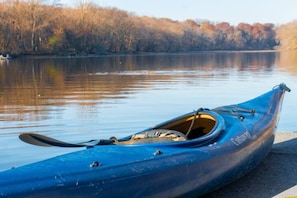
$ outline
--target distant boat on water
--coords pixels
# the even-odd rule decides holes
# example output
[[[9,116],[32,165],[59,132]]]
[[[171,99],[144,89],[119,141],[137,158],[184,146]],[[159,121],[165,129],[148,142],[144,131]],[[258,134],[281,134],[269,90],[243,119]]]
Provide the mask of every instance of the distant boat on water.
[[[3,56],[1,53],[0,58],[0,60],[8,60],[12,58],[8,53],[6,56]]]

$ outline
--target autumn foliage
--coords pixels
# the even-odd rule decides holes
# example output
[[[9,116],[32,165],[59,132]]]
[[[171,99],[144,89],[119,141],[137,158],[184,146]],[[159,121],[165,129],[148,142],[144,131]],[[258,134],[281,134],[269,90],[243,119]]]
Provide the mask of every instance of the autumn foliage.
[[[279,31],[280,36],[276,35],[276,27],[272,24],[263,24],[257,23],[252,25],[244,23],[233,26],[226,22],[218,23],[217,24],[205,21],[190,20],[182,21],[175,21],[165,18],[140,17],[127,12],[112,8],[104,8],[91,3],[83,3],[74,8],[64,7],[57,5],[52,5],[44,4],[37,0],[26,1],[18,0],[6,0],[0,2],[0,52],[8,52],[18,54],[89,54],[124,53],[153,52],[171,52],[188,51],[211,50],[251,50],[272,49],[280,43],[286,33],[283,26]]]
[[[277,39],[279,40],[280,44],[279,48],[285,50],[296,50],[297,48],[297,21],[292,21],[294,22],[289,22],[291,23],[281,25],[277,30]]]

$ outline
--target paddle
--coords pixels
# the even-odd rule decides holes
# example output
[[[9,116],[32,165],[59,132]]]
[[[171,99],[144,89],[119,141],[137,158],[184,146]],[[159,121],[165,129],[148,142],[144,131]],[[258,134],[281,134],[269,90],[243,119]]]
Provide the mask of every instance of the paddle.
[[[42,135],[34,133],[23,133],[19,135],[19,138],[23,141],[30,144],[40,146],[48,146],[67,147],[92,147],[98,145],[104,145],[111,144],[115,141],[113,140],[92,140],[84,142],[78,143],[69,143],[52,138]]]
[[[118,141],[115,137],[111,137],[110,139],[92,140],[84,142],[76,143],[70,143],[59,140],[39,134],[33,133],[23,133],[19,135],[20,140],[33,145],[41,146],[45,146],[68,147],[92,147],[98,145],[109,145],[114,144],[118,145],[133,144],[137,144],[158,143],[165,142],[180,141],[184,141],[188,138],[180,132],[172,130],[164,129],[152,129],[139,134],[132,135],[130,139]]]

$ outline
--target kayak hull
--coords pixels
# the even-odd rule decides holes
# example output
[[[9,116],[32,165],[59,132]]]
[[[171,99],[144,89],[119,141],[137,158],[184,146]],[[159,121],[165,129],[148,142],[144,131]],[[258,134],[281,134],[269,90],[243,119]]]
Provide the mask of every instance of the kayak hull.
[[[258,165],[271,149],[274,139],[274,135],[278,122],[285,89],[281,85],[256,98],[240,104],[220,107],[210,110],[205,110],[199,113],[210,115],[216,118],[217,122],[212,133],[205,137],[178,142],[125,145],[102,145],[63,155],[17,168],[0,172],[0,197],[40,197],[44,196],[67,197],[113,197],[117,196],[128,197],[196,197],[202,195],[227,184],[244,175]],[[155,126],[148,129],[162,128],[175,120],[194,114],[192,112]]]

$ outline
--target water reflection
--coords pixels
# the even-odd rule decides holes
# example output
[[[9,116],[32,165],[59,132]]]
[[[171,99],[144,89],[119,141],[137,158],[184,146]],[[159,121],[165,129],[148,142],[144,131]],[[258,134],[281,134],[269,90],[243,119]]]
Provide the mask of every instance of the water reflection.
[[[27,112],[33,112],[30,119],[37,119],[34,115],[43,114],[49,105],[56,106],[63,106],[71,100],[86,101],[89,102],[77,102],[77,105],[92,105],[106,98],[125,98],[128,94],[133,93],[138,89],[144,89],[150,86],[150,82],[167,81],[176,81],[180,78],[219,78],[227,78],[235,72],[243,72],[245,71],[254,73],[273,70],[275,63],[281,61],[279,54],[274,52],[258,53],[252,52],[246,53],[218,52],[207,52],[205,53],[166,54],[152,55],[93,57],[83,58],[39,57],[23,58],[10,61],[8,65],[0,67],[0,109],[0,113],[7,115],[8,113],[22,115],[27,115]],[[47,116],[36,116],[40,119],[47,119]],[[8,106],[18,106],[18,108],[4,108]],[[4,119],[12,120],[11,116],[7,116]],[[286,55],[285,61],[289,61]]]
[[[285,51],[287,52],[278,53],[278,58],[276,64],[277,65],[282,69],[288,73],[288,74],[297,76],[297,51]]]
[[[259,94],[284,80],[294,91],[295,78],[290,79],[287,75],[296,76],[297,61],[295,53],[265,52],[202,52],[200,53],[168,54],[133,55],[94,57],[73,57],[69,58],[57,57],[38,57],[20,58],[0,63],[0,136],[4,142],[9,142],[9,152],[6,147],[0,148],[0,158],[3,159],[10,155],[10,160],[4,161],[0,165],[0,169],[14,165],[27,162],[38,158],[29,154],[36,148],[22,143],[17,140],[17,135],[21,132],[37,132],[66,140],[81,141],[98,137],[104,138],[113,135],[123,136],[127,134],[180,114],[197,107],[201,104],[205,107],[214,107],[240,101],[254,96],[258,88]],[[65,150],[43,150],[42,158],[65,152]],[[295,99],[290,99],[285,102],[291,104],[290,109],[294,109]],[[287,119],[285,123],[292,127],[293,120]],[[24,147],[28,150],[22,152],[22,156],[17,153]],[[30,156],[26,161],[23,156]],[[16,159],[11,155],[21,157]]]
[[[226,70],[234,68],[239,71],[247,71],[254,72],[263,70],[270,71],[273,67],[277,57],[277,53],[270,52],[264,53],[212,53],[156,55],[120,56],[80,58],[23,58],[10,61],[9,66],[0,67],[0,90],[5,103],[21,103],[18,99],[29,99],[21,101],[35,104],[40,97],[47,95],[52,95],[50,96],[75,94],[79,88],[84,91],[93,91],[91,88],[98,90],[102,90],[103,94],[109,92],[114,94],[120,92],[123,88],[132,87],[143,82],[160,79],[166,80],[189,74],[198,74],[207,72],[211,75],[216,74],[215,71]],[[111,74],[109,75],[91,75],[89,74]],[[96,94],[98,98],[93,99],[100,99],[101,95]]]

